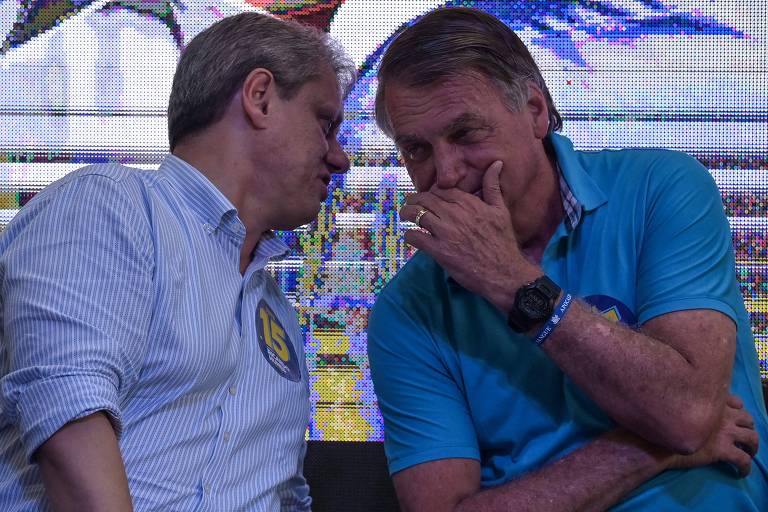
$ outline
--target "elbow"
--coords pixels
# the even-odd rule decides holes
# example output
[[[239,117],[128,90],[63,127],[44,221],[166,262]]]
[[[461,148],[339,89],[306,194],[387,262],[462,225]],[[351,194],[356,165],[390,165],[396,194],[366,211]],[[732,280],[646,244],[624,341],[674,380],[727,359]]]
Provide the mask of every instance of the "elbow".
[[[669,417],[660,444],[666,448],[680,455],[690,455],[698,451],[705,445],[715,429],[720,418],[720,409],[710,405],[704,406],[691,406],[685,411]]]

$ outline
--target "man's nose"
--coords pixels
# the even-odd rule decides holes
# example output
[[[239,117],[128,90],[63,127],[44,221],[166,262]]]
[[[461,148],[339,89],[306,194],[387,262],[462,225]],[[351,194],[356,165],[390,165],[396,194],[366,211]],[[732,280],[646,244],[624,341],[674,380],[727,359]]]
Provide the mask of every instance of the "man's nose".
[[[466,175],[466,168],[460,151],[454,145],[445,145],[434,150],[433,158],[435,169],[435,184],[440,188],[446,189],[456,187]]]
[[[326,161],[332,173],[344,173],[349,169],[350,165],[349,159],[345,152],[344,152],[338,139],[333,139],[329,146],[328,152],[326,155]]]

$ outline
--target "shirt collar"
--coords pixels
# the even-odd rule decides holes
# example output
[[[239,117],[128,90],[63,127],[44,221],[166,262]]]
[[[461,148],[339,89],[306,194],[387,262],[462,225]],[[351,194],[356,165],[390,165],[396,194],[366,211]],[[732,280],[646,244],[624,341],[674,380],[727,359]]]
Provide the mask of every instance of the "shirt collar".
[[[572,231],[579,223],[581,219],[583,211],[583,208],[574,195],[567,182],[564,178],[562,172],[558,163],[556,161],[556,170],[558,175],[560,187],[560,194],[561,200],[565,214],[564,222],[567,230]]]
[[[566,216],[565,222],[567,227],[570,231],[577,226],[581,219],[583,211],[590,211],[599,207],[607,202],[607,198],[603,191],[582,166],[580,158],[569,139],[561,135],[553,133],[550,138],[555,151],[560,178],[560,191]]]
[[[290,251],[289,247],[278,237],[271,230],[263,234],[256,246],[250,265],[255,267],[257,270],[264,268],[269,261],[275,259],[282,259],[286,257]]]
[[[223,227],[237,219],[237,212],[234,206],[212,182],[193,166],[176,156],[168,155],[161,164],[159,169],[168,179],[173,187],[182,198],[186,204],[203,222],[215,227]]]
[[[205,223],[241,237],[245,235],[244,227],[238,217],[236,208],[212,182],[193,166],[180,158],[173,155],[168,155],[161,164],[159,169],[168,179],[173,187],[188,206]],[[274,232],[268,231],[262,235],[253,253],[251,264],[258,269],[263,268],[270,260],[285,258],[291,250]]]

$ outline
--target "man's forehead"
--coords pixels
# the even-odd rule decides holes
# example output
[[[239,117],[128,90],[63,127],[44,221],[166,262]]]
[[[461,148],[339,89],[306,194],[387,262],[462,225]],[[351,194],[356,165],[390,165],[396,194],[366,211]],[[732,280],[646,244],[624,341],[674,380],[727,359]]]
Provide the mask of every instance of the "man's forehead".
[[[445,119],[435,117],[429,120],[430,124],[429,127],[441,135],[447,135],[454,131],[464,127],[487,123],[485,117],[474,111],[460,111],[453,116]],[[416,134],[404,132],[405,133],[397,133],[397,127],[392,127],[395,129],[394,140],[396,144],[399,144],[416,140],[421,140],[421,136]]]
[[[343,92],[340,86],[338,79],[334,73],[325,73],[307,82],[299,89],[299,95],[305,95],[309,101],[313,106],[327,110],[339,110],[343,108]]]
[[[410,85],[399,82],[394,82],[386,86],[384,97],[384,103],[388,113],[397,115],[417,113],[421,114],[436,115],[449,118],[448,120],[442,119],[442,123],[451,122],[470,122],[482,118],[483,107],[496,99],[501,99],[498,87],[489,79],[477,73],[463,73],[448,77],[432,83],[423,85]]]
[[[412,80],[395,79],[387,85],[387,88],[394,88],[403,91],[409,91],[415,94],[438,94],[442,92],[461,91],[465,93],[474,93],[479,99],[491,93],[498,94],[500,91],[495,81],[484,73],[472,69],[460,70],[427,82],[423,82],[419,81],[419,77],[415,76]]]

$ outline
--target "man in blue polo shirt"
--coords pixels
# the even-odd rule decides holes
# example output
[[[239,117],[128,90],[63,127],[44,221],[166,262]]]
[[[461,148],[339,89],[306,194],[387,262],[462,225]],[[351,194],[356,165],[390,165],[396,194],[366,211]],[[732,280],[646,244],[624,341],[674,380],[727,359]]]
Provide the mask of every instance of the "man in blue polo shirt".
[[[717,189],[707,171],[687,156],[666,151],[575,152],[569,140],[557,134],[562,122],[534,60],[514,33],[490,15],[462,8],[431,12],[401,34],[387,50],[380,67],[376,111],[378,125],[396,141],[417,191],[401,210],[401,217],[421,227],[406,234],[406,240],[421,250],[381,293],[369,323],[369,352],[373,379],[385,421],[385,445],[398,496],[406,510],[606,510],[764,510],[768,503],[767,457],[755,452],[758,438],[768,435],[768,424],[760,393],[756,353],[735,275],[729,229]]]

